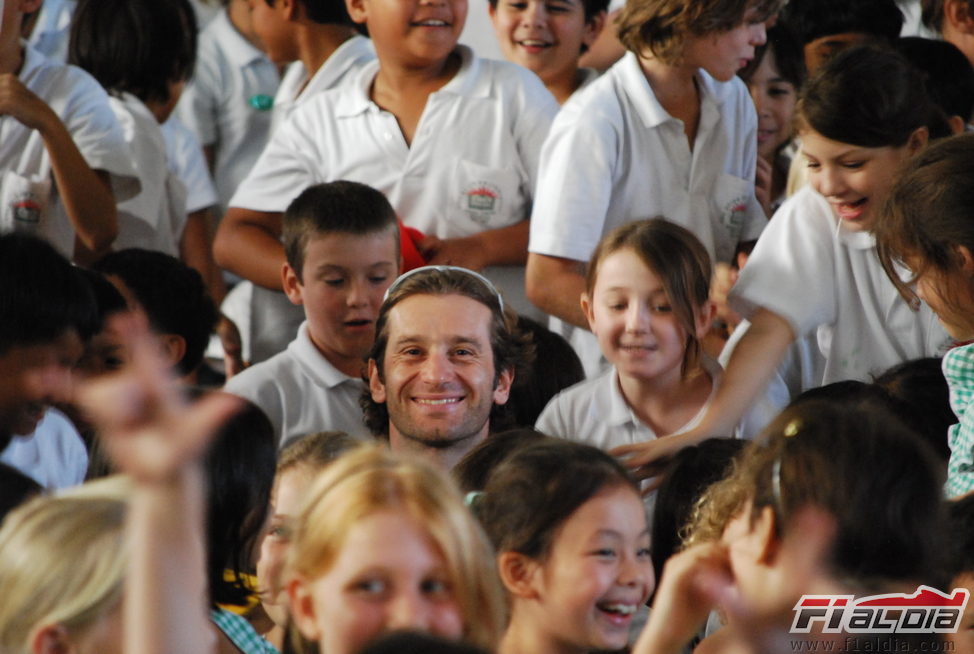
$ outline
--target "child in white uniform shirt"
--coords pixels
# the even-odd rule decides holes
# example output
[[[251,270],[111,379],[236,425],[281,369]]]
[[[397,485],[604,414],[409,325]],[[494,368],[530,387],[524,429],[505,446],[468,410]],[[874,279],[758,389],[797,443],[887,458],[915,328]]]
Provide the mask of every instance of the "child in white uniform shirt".
[[[186,220],[186,192],[181,182],[169,172],[165,142],[160,125],[171,113],[192,70],[196,52],[195,15],[187,0],[172,0],[162,3],[145,0],[81,0],[76,8],[69,49],[69,60],[90,72],[112,95],[112,107],[123,126],[142,185],[140,195],[120,205],[120,224],[116,248],[142,247],[178,256]]]
[[[731,428],[764,388],[794,338],[812,334],[824,359],[819,385],[847,379],[869,380],[870,376],[903,361],[937,354],[950,339],[928,306],[914,312],[887,277],[878,257],[872,231],[901,164],[924,148],[930,128],[946,132],[942,117],[935,119],[918,73],[897,53],[864,46],[842,53],[827,63],[806,86],[798,107],[799,128],[811,184],[782,204],[759,241],[731,295],[731,305],[752,323],[727,362],[725,381],[697,429],[649,447],[631,448],[633,465],[641,465]]]
[[[297,0],[291,4],[272,0],[255,0],[251,5],[253,12],[251,19],[252,28],[270,60],[278,66],[290,64],[279,86],[271,114],[270,133],[287,120],[296,108],[318,93],[339,86],[365,63],[375,58],[370,40],[357,35],[343,0]],[[245,274],[243,285],[251,288],[236,291],[249,293],[249,317],[242,322],[248,325],[247,339],[251,361],[260,362],[283,350],[293,339],[304,317],[299,308],[291,304],[281,291],[278,269],[271,283],[259,280],[260,284],[250,285],[253,279]],[[287,198],[290,199],[304,188],[305,184],[295,188]],[[265,136],[254,156],[255,160],[266,144]],[[255,161],[250,161],[245,169],[250,172]],[[237,211],[230,219],[231,223],[240,217]]]
[[[222,217],[236,188],[249,172],[266,143],[270,130],[273,100],[280,78],[277,67],[261,49],[250,19],[251,13],[247,0],[230,0],[227,5],[199,35],[198,54],[195,70],[176,108],[176,116],[194,132],[206,151],[207,157],[219,193],[218,216]]]
[[[118,233],[115,202],[136,194],[138,186],[120,127],[109,107],[106,94],[89,75],[73,67],[51,61],[20,41],[20,27],[25,13],[39,9],[39,0],[3,3],[0,34],[0,112],[5,116],[0,124],[0,232],[25,231],[44,237],[68,258],[74,257],[76,242],[89,251],[106,251]]]
[[[379,61],[367,65],[347,87],[318,94],[277,129],[249,180],[241,186],[216,241],[218,261],[259,284],[276,287],[283,254],[279,241],[280,212],[286,202],[309,183],[339,179],[364,181],[385,193],[405,224],[428,234],[420,248],[431,263],[450,263],[474,269],[502,266],[485,272],[504,288],[512,305],[528,308],[526,301],[519,303],[512,294],[522,295],[529,208],[537,175],[539,149],[558,104],[533,74],[509,63],[476,59],[468,49],[455,46],[467,10],[465,1],[387,6],[387,0],[356,0],[348,4],[353,19],[368,26]]]
[[[395,213],[383,195],[370,187],[350,181],[311,186],[295,199],[284,214],[284,243],[288,258],[281,276],[289,300],[303,308],[306,319],[294,341],[283,352],[232,377],[225,390],[253,401],[268,415],[282,444],[293,438],[321,431],[343,431],[357,437],[366,434],[359,400],[365,388],[363,380],[365,358],[374,340],[374,323],[386,289],[396,277],[400,268],[399,233]]]
[[[765,42],[764,22],[780,4],[777,0],[753,0],[746,4],[721,0],[688,3],[675,0],[635,0],[628,3],[619,20],[619,36],[629,51],[614,67],[571,100],[556,119],[542,153],[542,168],[532,215],[527,278],[527,296],[545,312],[578,327],[587,327],[577,301],[584,288],[584,266],[598,240],[614,227],[635,220],[661,214],[691,230],[703,243],[714,261],[730,262],[739,242],[756,239],[767,220],[754,195],[757,119],[748,91],[734,74],[754,56],[755,47]],[[576,344],[588,372],[593,370],[594,339],[582,337]]]
[[[613,230],[598,244],[588,269],[587,290],[581,298],[582,308],[606,358],[614,365],[608,372],[574,386],[556,396],[541,414],[535,427],[544,433],[593,445],[605,449],[648,441],[695,426],[709,402],[720,377],[719,365],[703,353],[700,340],[707,332],[715,310],[709,298],[711,267],[709,255],[697,238],[684,228],[660,218],[633,222]]]

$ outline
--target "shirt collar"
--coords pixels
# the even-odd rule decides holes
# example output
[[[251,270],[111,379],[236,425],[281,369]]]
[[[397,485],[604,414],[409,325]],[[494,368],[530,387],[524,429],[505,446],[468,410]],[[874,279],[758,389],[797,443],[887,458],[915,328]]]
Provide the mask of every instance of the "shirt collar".
[[[633,52],[627,52],[621,61],[616,64],[624,91],[646,128],[654,128],[668,121],[677,120],[666,111],[658,101],[640,64],[638,57]],[[701,116],[710,115],[718,115],[724,99],[722,94],[715,93],[715,81],[704,71],[698,70],[695,74],[701,102]]]
[[[266,54],[248,41],[231,23],[227,10],[222,10],[213,20],[213,29],[222,33],[225,37],[220,40],[220,48],[223,49],[228,59],[233,62],[238,62],[241,67],[246,67],[256,62],[268,60]]]
[[[348,376],[333,366],[315,346],[312,342],[308,331],[308,324],[306,320],[299,328],[297,337],[288,347],[294,358],[308,376],[319,386],[333,388],[345,383],[361,383],[361,380]]]
[[[490,92],[489,84],[482,79],[481,68],[484,64],[467,46],[458,45],[454,51],[461,56],[461,65],[451,80],[435,93],[445,93],[468,97],[487,97]],[[379,69],[380,62],[376,59],[363,66],[348,88],[341,92],[335,106],[335,117],[348,117],[360,114],[376,106],[372,101],[370,95],[371,88]]]

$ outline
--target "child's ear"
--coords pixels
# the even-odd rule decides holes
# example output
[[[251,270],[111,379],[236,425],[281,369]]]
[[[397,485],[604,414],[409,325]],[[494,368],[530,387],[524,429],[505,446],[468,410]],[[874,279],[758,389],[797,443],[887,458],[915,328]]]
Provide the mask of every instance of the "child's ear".
[[[595,334],[594,323],[594,314],[591,297],[589,296],[588,292],[583,292],[580,297],[580,306],[589,324],[589,329]]]
[[[289,263],[285,262],[282,267],[282,287],[289,300],[292,304],[299,305],[303,304],[302,284],[294,268]]]
[[[774,562],[779,549],[779,543],[776,531],[777,517],[774,510],[771,506],[763,506],[753,521],[752,529],[757,546],[758,562],[768,565]]]
[[[523,554],[511,551],[504,551],[497,556],[497,567],[502,583],[511,594],[521,599],[535,599],[540,595],[535,583],[539,567],[537,562]]]
[[[31,654],[66,654],[72,650],[67,630],[62,624],[53,624],[43,626],[35,632],[31,640]]]
[[[960,260],[960,269],[969,277],[974,277],[974,257],[969,249],[965,246],[961,245],[956,245],[955,250]]]
[[[175,334],[161,334],[158,338],[164,359],[169,367],[175,368],[185,355],[187,347],[186,340],[182,336]]]
[[[298,577],[289,581],[286,588],[290,603],[291,615],[295,625],[304,637],[312,641],[320,640],[321,635],[318,628],[314,604],[307,582],[304,578]]]
[[[586,22],[583,28],[582,43],[587,48],[591,47],[597,39],[605,27],[607,14],[605,11],[600,11]]]
[[[912,132],[907,143],[908,151],[910,155],[916,154],[925,148],[929,140],[929,132],[926,126],[921,126]]]
[[[716,303],[708,299],[698,310],[695,318],[696,326],[696,339],[703,339],[709,332],[717,312],[717,307]]]
[[[944,4],[944,20],[963,34],[974,34],[974,18],[971,14],[967,0],[947,0]]]
[[[365,0],[345,0],[346,8],[350,17],[355,23],[362,24],[366,23],[367,15],[367,10],[365,4]]]

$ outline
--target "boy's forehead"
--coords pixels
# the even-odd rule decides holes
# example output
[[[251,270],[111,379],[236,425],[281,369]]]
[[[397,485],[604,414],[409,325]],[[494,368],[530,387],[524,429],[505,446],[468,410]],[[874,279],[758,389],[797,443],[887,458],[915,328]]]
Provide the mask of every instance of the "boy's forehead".
[[[398,230],[389,229],[361,234],[357,233],[335,231],[329,232],[315,232],[309,235],[304,248],[306,257],[318,254],[321,259],[333,258],[338,259],[346,259],[348,254],[354,249],[358,249],[364,246],[372,249],[382,258],[388,257],[391,261],[396,262],[399,256],[398,241]],[[364,263],[353,258],[356,263]]]

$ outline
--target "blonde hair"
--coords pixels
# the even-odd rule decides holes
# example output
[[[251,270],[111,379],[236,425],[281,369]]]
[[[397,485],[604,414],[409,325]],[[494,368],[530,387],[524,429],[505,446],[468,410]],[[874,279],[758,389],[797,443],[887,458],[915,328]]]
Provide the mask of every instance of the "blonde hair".
[[[127,558],[125,551],[124,526],[126,512],[125,491],[129,482],[119,478],[106,478],[53,497],[43,496],[33,499],[9,513],[0,529],[0,591],[0,650],[6,654],[29,654],[33,637],[43,626],[59,624],[72,631],[83,631],[116,607],[120,600]]]
[[[356,521],[380,511],[392,509],[406,513],[422,524],[444,557],[464,623],[464,640],[490,651],[494,650],[504,626],[504,604],[500,584],[493,566],[493,553],[481,528],[464,505],[457,489],[446,475],[425,462],[396,455],[379,445],[358,448],[343,456],[321,473],[315,481],[298,518],[288,556],[286,575],[313,579],[324,575],[331,567],[341,551],[347,532]]]

